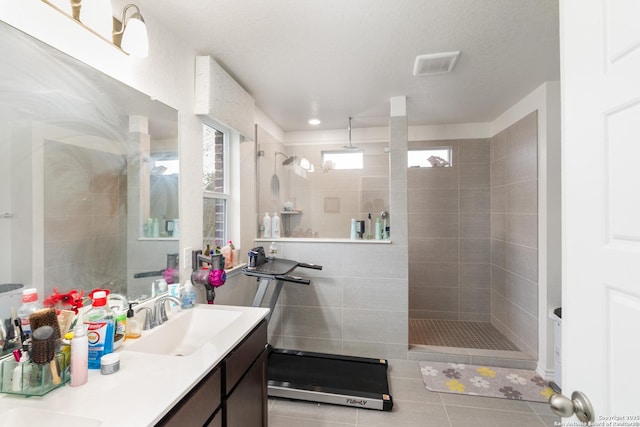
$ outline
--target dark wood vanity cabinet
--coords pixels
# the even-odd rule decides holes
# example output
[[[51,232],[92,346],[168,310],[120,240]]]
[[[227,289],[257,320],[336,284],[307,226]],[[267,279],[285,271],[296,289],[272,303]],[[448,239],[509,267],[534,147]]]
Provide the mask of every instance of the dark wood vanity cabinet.
[[[267,324],[264,320],[240,343],[158,423],[157,426],[180,426],[234,427],[261,426],[266,427],[268,423],[267,406]]]

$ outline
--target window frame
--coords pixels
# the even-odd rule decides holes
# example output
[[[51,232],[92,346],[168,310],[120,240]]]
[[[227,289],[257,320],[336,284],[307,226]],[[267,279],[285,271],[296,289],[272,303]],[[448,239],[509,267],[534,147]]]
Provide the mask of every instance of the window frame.
[[[326,154],[333,155],[343,155],[356,154],[360,154],[361,158],[361,162],[360,167],[336,167],[332,169],[337,170],[364,170],[364,151],[359,149],[357,150],[322,150],[321,153],[322,164],[324,168],[324,166],[326,161],[328,161],[324,159]]]
[[[228,213],[230,203],[233,198],[230,190],[232,187],[230,181],[230,171],[231,165],[230,146],[231,132],[228,128],[210,120],[202,120],[203,135],[202,139],[203,149],[204,150],[205,137],[204,126],[208,127],[222,134],[223,139],[222,143],[223,183],[223,191],[210,191],[202,189],[203,205],[203,222],[204,220],[204,200],[224,200],[224,205],[222,233],[222,238],[215,235],[204,237],[204,223],[203,226],[203,241],[204,245],[208,244],[214,247],[217,245],[223,246],[228,240],[230,226]],[[203,177],[205,172],[203,163],[202,170]],[[216,227],[215,231],[218,231]]]
[[[443,167],[446,168],[454,167],[452,158],[453,156],[453,146],[435,146],[433,147],[427,147],[411,148],[407,150],[407,168],[416,168],[427,169]],[[434,166],[429,164],[421,165],[411,165],[409,155],[413,152],[425,152],[425,154],[429,152],[441,151],[443,150],[448,151],[448,155],[446,159],[445,159],[448,163],[448,165],[442,166]],[[431,156],[426,156],[427,158]]]

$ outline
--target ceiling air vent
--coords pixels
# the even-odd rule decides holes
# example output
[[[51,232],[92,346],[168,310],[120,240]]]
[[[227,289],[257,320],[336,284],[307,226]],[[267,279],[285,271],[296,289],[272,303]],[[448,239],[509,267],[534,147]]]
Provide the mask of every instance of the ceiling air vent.
[[[451,72],[454,67],[460,54],[460,51],[456,51],[452,52],[448,52],[422,55],[417,56],[415,61],[413,74],[416,76],[432,75]]]

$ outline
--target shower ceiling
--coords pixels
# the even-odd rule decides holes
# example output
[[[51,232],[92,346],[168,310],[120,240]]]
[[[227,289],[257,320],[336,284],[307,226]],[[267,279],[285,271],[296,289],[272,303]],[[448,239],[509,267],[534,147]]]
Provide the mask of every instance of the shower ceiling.
[[[344,117],[358,118],[358,127],[384,126],[388,124],[390,97],[406,95],[409,125],[426,125],[456,123],[477,123],[491,121],[546,81],[559,81],[558,0],[325,0],[321,1],[301,0],[242,1],[232,0],[186,1],[180,0],[138,0],[149,28],[168,29],[178,34],[175,40],[185,40],[199,55],[211,55],[255,98],[257,107],[285,131],[317,129],[344,129]],[[413,69],[416,56],[458,50],[462,52],[452,73],[429,76],[413,76]],[[310,116],[322,119],[321,125],[313,127],[307,123]],[[129,1],[114,0],[114,6],[123,5]]]

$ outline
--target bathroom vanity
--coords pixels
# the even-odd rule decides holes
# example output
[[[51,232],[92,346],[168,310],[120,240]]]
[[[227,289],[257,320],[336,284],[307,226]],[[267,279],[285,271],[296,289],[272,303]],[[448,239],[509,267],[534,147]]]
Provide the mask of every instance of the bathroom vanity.
[[[177,404],[169,412],[157,425],[162,427],[205,426],[219,427],[226,426],[267,426],[267,384],[266,373],[267,351],[267,322],[264,320],[239,344],[202,380]]]
[[[195,309],[184,310],[168,320],[165,324],[144,332],[140,339],[125,341],[117,352],[120,356],[120,371],[110,375],[102,375],[96,370],[90,370],[88,383],[78,387],[64,386],[41,397],[26,397],[0,394],[0,409],[5,421],[15,420],[18,425],[55,425],[52,420],[68,427],[151,426],[267,426],[266,359],[267,328],[265,318],[270,310],[263,308],[198,304]],[[175,336],[178,330],[184,337]]]

